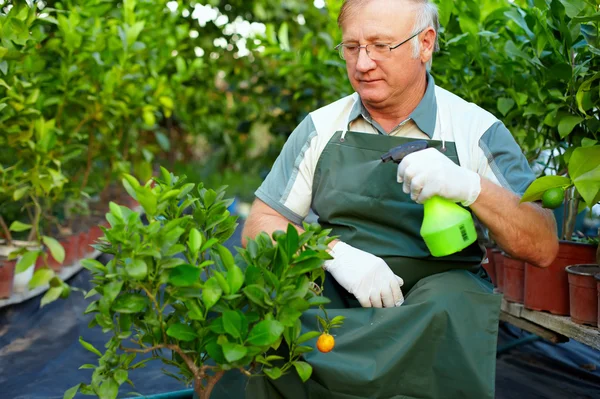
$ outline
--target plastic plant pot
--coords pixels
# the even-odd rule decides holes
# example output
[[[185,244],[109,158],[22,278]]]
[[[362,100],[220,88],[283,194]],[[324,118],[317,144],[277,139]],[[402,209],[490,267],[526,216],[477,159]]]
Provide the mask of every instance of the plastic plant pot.
[[[505,299],[512,302],[523,303],[524,297],[524,286],[525,262],[521,260],[510,257],[509,255],[505,254],[503,261],[503,271],[504,275],[503,282],[503,291]]]
[[[594,245],[565,241],[560,241],[558,256],[548,268],[542,268],[527,264],[525,270],[525,284],[524,305],[527,309],[539,311],[546,311],[558,315],[568,316],[570,312],[569,303],[569,286],[567,274],[565,267],[570,265],[583,264],[593,264],[595,261],[595,254],[596,248]]]
[[[576,323],[597,326],[598,322],[598,295],[597,282],[594,276],[600,272],[600,266],[596,264],[584,264],[580,265],[570,265],[565,268],[568,274],[570,302],[570,315],[572,320]]]

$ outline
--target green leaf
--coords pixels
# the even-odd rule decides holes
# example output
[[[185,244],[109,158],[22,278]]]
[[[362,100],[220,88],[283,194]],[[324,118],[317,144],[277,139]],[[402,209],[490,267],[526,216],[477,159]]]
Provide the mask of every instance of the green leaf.
[[[54,270],[47,268],[43,268],[36,271],[33,276],[29,283],[29,288],[32,289],[47,284],[55,275]]]
[[[580,176],[596,168],[600,163],[600,146],[594,146],[590,147],[579,147],[574,150],[568,162],[568,168],[569,174],[573,180],[577,179]]]
[[[229,285],[227,281],[221,272],[217,271],[214,271],[213,276],[215,277],[218,282],[222,290],[225,295],[229,295],[230,291],[230,289]]]
[[[81,385],[82,384],[78,384],[68,389],[64,394],[63,399],[73,399],[76,394],[78,391]]]
[[[583,200],[587,203],[590,208],[595,205],[594,200],[598,195],[600,191],[600,164],[594,169],[581,175],[574,179],[574,183]]]
[[[274,320],[263,320],[255,325],[251,331],[248,337],[247,341],[254,345],[261,346],[265,346],[272,345],[280,337],[284,330],[283,324],[278,321]]]
[[[144,311],[148,304],[148,300],[147,297],[141,294],[127,293],[118,297],[117,297],[111,307],[113,311],[126,314],[138,313]]]
[[[11,231],[17,232],[21,232],[26,231],[31,229],[32,225],[28,224],[25,224],[19,221],[14,221],[11,225],[9,229]]]
[[[202,298],[205,305],[206,309],[212,308],[219,300],[222,294],[222,290],[217,280],[213,276],[206,281],[202,291]]]
[[[15,190],[13,194],[13,199],[14,201],[18,201],[25,196],[25,195],[29,190],[29,186],[25,186]]]
[[[293,363],[300,378],[301,378],[302,382],[306,382],[310,377],[312,373],[312,366],[309,364],[303,361],[297,361]]]
[[[219,243],[216,247],[222,262],[226,269],[229,270],[234,264],[234,259],[230,251],[224,246],[220,244]]]
[[[98,396],[102,399],[116,399],[118,394],[118,385],[116,381],[112,378],[108,378],[103,381],[98,391]]]
[[[244,282],[244,274],[240,267],[233,265],[229,270],[227,274],[227,279],[230,289],[230,293],[233,294],[237,293],[242,286]]]
[[[292,259],[293,255],[298,251],[298,242],[299,238],[297,229],[290,223],[288,223],[287,232],[287,253],[288,259]]]
[[[559,132],[561,138],[564,138],[569,135],[578,124],[584,120],[582,117],[573,115],[563,115],[560,120],[558,124],[558,128]]]
[[[121,209],[119,205],[111,201],[110,200],[109,205],[110,211],[118,220],[123,221],[123,215]]]
[[[275,368],[269,369],[264,369],[265,374],[270,378],[275,380],[276,379],[280,378],[282,376],[282,372],[280,368],[276,367]]]
[[[295,264],[290,270],[289,275],[291,276],[295,276],[309,272],[313,270],[321,268],[324,262],[324,260],[320,258],[311,258]]]
[[[246,286],[243,290],[244,294],[253,302],[261,306],[265,306],[265,292],[263,288],[258,285],[254,284]]]
[[[520,201],[521,203],[534,201],[541,200],[542,196],[546,190],[553,188],[560,187],[567,187],[572,184],[569,178],[562,176],[545,176],[535,180],[528,188],[525,192],[523,196]]]
[[[120,369],[116,371],[115,370],[114,377],[116,381],[119,385],[122,384],[127,381],[128,377],[128,372],[125,370]]]
[[[225,357],[228,362],[232,363],[237,361],[241,359],[247,355],[248,349],[244,346],[239,344],[227,342],[222,345],[222,350]]]
[[[189,234],[188,247],[191,249],[189,250],[195,254],[197,254],[198,253],[201,247],[202,243],[202,237],[200,233],[196,228],[192,228]]]
[[[284,307],[279,313],[277,317],[278,321],[279,321],[285,326],[289,327],[294,326],[295,322],[302,316],[302,312],[292,309],[288,307]]]
[[[187,342],[196,339],[197,335],[194,329],[188,325],[180,323],[177,323],[170,326],[166,331],[167,335],[176,339]]]
[[[41,300],[40,306],[43,307],[48,304],[53,302],[59,298],[63,292],[63,285],[56,287],[51,287],[44,295]]]
[[[135,259],[125,264],[125,269],[128,275],[136,280],[140,280],[144,279],[147,275],[148,271],[148,267],[145,261],[141,259]]]
[[[80,335],[79,340],[80,344],[87,350],[95,354],[100,357],[102,357],[102,353],[98,350],[91,344],[83,340],[83,339]]]
[[[185,265],[180,265],[170,270],[169,275],[169,283],[175,286],[184,287],[191,286],[199,282],[201,273],[201,271],[199,268],[189,264],[183,264]]]
[[[498,110],[502,113],[503,116],[506,116],[510,110],[514,107],[515,103],[515,101],[511,98],[499,98],[497,102],[497,106]]]
[[[311,331],[301,335],[296,341],[296,344],[299,345],[312,339],[316,338],[321,335],[321,332],[317,331]]]
[[[218,344],[215,339],[215,341],[214,341],[209,342],[206,346],[206,351],[213,360],[218,364],[223,364],[227,362],[227,361],[224,356],[222,346]]]
[[[20,273],[26,270],[33,265],[36,261],[40,253],[39,251],[29,251],[22,255],[21,257],[17,263],[15,269],[15,273]]]
[[[63,262],[65,258],[65,251],[62,245],[55,239],[51,237],[47,236],[42,236],[42,241],[49,249],[53,258],[59,263]]]
[[[241,338],[242,320],[241,316],[235,311],[229,310],[224,312],[223,313],[223,327],[228,334],[235,338]]]

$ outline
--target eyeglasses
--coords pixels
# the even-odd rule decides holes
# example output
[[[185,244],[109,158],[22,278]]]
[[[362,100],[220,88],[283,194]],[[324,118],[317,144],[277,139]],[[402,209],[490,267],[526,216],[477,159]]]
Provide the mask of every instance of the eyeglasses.
[[[425,30],[424,28],[407,39],[398,44],[393,46],[389,44],[381,43],[375,43],[364,45],[339,43],[335,48],[339,53],[340,57],[344,60],[349,61],[353,61],[358,58],[361,48],[365,48],[367,54],[373,61],[384,60],[390,57],[392,50],[411,40]]]

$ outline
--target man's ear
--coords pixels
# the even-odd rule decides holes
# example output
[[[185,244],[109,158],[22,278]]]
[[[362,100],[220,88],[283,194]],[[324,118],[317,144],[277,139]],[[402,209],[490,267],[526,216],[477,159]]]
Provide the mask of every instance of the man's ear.
[[[429,27],[421,34],[419,39],[420,41],[420,57],[423,64],[427,63],[431,60],[434,50],[437,34],[433,28]]]

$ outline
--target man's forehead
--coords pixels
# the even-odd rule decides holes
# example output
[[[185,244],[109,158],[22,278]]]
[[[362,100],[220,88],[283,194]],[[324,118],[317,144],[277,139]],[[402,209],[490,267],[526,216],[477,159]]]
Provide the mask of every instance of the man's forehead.
[[[416,8],[410,3],[406,3],[402,1],[395,1],[375,0],[364,4],[358,8],[354,9],[346,18],[341,27],[343,38],[348,39],[360,38],[365,40],[380,39],[397,39],[399,35],[405,34],[410,32],[414,26],[416,14]],[[385,3],[388,7],[381,7]]]

